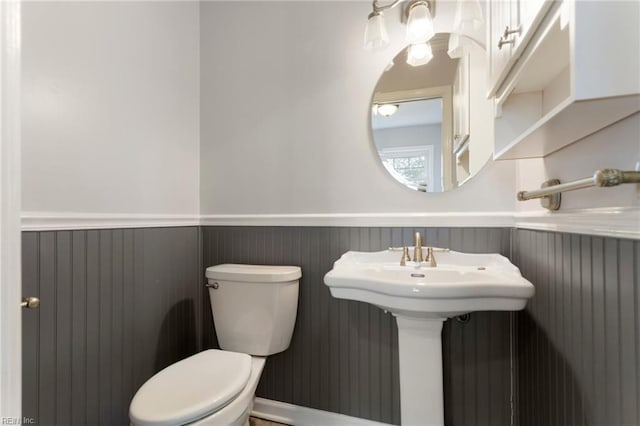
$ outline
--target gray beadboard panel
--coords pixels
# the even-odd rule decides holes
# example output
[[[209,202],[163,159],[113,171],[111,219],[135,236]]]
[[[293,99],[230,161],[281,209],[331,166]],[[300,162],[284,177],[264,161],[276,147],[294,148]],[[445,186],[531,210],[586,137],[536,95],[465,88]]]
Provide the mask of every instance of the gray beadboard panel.
[[[426,244],[473,252],[496,252],[509,256],[511,239],[509,229],[438,228],[294,227],[204,227],[202,238],[203,267],[225,263],[300,265],[304,274],[300,284],[298,315],[291,345],[287,351],[269,357],[257,391],[258,396],[328,411],[395,424],[400,421],[397,331],[394,317],[371,305],[332,298],[322,279],[341,254],[349,250],[375,251],[393,246],[412,245],[414,232],[419,231],[426,237]],[[443,351],[446,425],[509,425],[512,417],[510,401],[515,383],[510,375],[512,331],[510,313],[487,312],[474,314],[470,323],[464,324],[448,320],[443,331]],[[202,305],[203,343],[204,347],[218,347],[207,294],[203,291]]]
[[[200,229],[196,227],[166,228],[29,232],[23,232],[23,288],[25,294],[38,296],[41,300],[40,309],[23,311],[23,412],[26,417],[33,417],[41,425],[127,425],[129,401],[141,384],[157,371],[201,349],[200,332],[202,281]]]
[[[640,337],[640,302],[638,298],[640,277],[640,241],[526,230],[513,230],[513,261],[520,267],[522,272],[536,287],[536,295],[523,312],[518,314],[518,340],[519,421],[521,425],[640,425]]]

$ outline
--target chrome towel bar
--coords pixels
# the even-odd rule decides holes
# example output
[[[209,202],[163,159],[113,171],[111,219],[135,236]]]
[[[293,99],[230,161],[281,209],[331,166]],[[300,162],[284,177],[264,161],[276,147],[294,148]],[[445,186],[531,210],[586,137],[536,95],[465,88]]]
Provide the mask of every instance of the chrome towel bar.
[[[519,191],[516,198],[520,201],[524,201],[539,198],[541,198],[542,206],[550,210],[559,210],[561,200],[560,193],[563,192],[593,187],[609,187],[627,183],[640,183],[640,171],[624,171],[616,169],[602,169],[595,172],[592,177],[585,178],[561,184],[559,180],[554,179],[544,182],[541,189],[530,191]]]

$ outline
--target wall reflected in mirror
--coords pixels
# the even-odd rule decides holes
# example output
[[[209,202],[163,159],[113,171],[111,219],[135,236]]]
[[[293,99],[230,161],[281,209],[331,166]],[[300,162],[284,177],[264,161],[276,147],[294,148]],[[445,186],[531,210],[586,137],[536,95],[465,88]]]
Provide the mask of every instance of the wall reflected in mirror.
[[[441,192],[453,189],[465,183],[485,164],[491,154],[493,133],[486,123],[492,123],[487,114],[492,114],[484,96],[472,82],[485,78],[485,52],[479,48],[471,48],[458,58],[451,58],[447,52],[449,33],[438,33],[429,42],[434,57],[428,63],[418,66],[408,65],[409,46],[398,53],[380,77],[373,94],[371,108],[371,126],[374,143],[381,162],[391,177],[407,187],[420,192]],[[475,108],[475,118],[470,112]],[[485,120],[484,124],[477,119]]]
[[[442,190],[441,167],[442,126],[443,98],[434,98],[402,102],[398,104],[373,105],[372,126],[375,137],[377,150],[381,160],[387,171],[397,180],[410,188],[425,192],[438,192]],[[396,108],[390,108],[386,105],[391,105]]]

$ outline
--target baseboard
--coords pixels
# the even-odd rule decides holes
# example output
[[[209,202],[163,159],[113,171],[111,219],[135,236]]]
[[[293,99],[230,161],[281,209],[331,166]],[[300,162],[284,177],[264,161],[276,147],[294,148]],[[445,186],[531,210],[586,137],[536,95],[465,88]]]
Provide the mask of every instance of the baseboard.
[[[388,424],[326,411],[319,410],[267,399],[257,397],[254,401],[254,406],[251,415],[260,418],[289,425],[298,426],[388,426]]]
[[[104,214],[82,213],[58,213],[36,212],[23,212],[21,216],[21,227],[23,231],[71,230],[78,229],[109,229],[132,228],[160,227],[200,226],[200,215],[169,215],[147,214]]]
[[[578,209],[554,212],[519,212],[514,214],[516,228],[548,231],[621,238],[640,239],[640,207],[615,207],[609,208]]]

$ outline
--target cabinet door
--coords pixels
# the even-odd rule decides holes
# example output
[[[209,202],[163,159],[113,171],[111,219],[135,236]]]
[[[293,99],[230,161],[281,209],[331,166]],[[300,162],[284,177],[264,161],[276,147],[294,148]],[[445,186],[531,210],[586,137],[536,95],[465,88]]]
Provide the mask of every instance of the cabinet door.
[[[464,54],[459,61],[453,87],[453,109],[454,131],[454,142],[461,137],[469,134],[469,54]]]
[[[488,9],[487,15],[489,19],[488,41],[489,65],[489,94],[493,95],[498,88],[497,86],[504,76],[505,68],[511,56],[512,50],[512,45],[503,43],[500,47],[500,41],[504,33],[506,27],[512,25],[512,1],[508,0],[499,0],[497,1],[490,1],[487,3]]]
[[[552,4],[552,1],[548,0],[520,0],[513,4],[512,17],[512,23],[514,28],[520,27],[520,32],[514,36],[515,42],[513,46],[514,51],[522,42],[526,42],[531,37],[531,33],[533,32]]]

